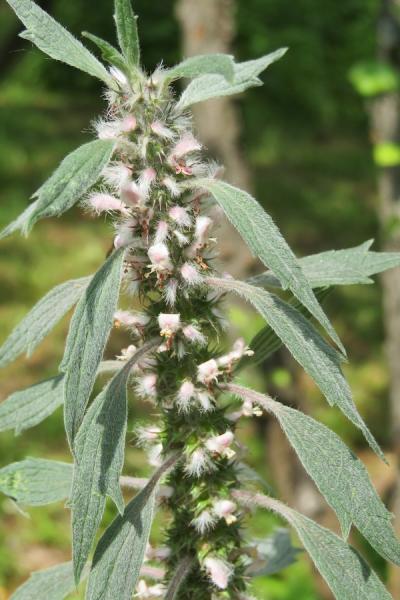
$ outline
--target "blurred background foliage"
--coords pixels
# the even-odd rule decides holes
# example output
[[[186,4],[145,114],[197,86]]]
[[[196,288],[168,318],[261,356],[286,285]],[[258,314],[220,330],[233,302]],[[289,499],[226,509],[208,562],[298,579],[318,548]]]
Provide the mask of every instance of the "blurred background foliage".
[[[256,196],[278,223],[298,256],[333,248],[354,246],[370,238],[379,238],[375,173],[369,141],[368,120],[362,100],[349,80],[358,82],[374,68],[353,70],[355,66],[373,60],[375,52],[375,26],[379,0],[325,0],[248,0],[237,2],[234,54],[241,60],[255,58],[283,45],[291,47],[287,56],[265,73],[265,87],[253,89],[236,100],[242,123],[241,149],[251,168]],[[0,6],[0,193],[1,199],[0,228],[14,218],[28,203],[30,197],[66,153],[91,137],[90,121],[104,109],[99,83],[68,67],[51,61],[17,37],[20,26],[4,1]],[[61,219],[39,223],[27,240],[14,236],[0,244],[0,340],[4,339],[21,317],[44,293],[59,282],[95,271],[111,243],[111,228],[74,210]],[[351,362],[346,368],[360,410],[384,448],[388,443],[388,376],[385,364],[380,286],[335,289],[326,306],[349,352]],[[0,498],[0,600],[4,600],[29,571],[68,559],[70,538],[67,512],[60,505],[30,510],[27,520],[8,499]],[[270,383],[278,395],[293,388],[304,397],[306,409],[334,429],[374,467],[374,463],[357,432],[337,412],[328,408],[313,385],[284,361],[273,362],[267,372],[254,370],[242,375],[263,389]],[[181,54],[181,37],[173,0],[158,2],[134,0],[140,26],[144,63],[150,71],[162,60],[168,66],[178,61]],[[43,456],[68,460],[60,411],[40,426],[15,439],[10,433],[0,435],[1,466],[28,456]],[[19,360],[0,375],[0,398],[56,372],[68,325],[64,321],[29,360]],[[78,36],[83,28],[113,42],[112,1],[47,0],[38,3]],[[254,584],[260,598],[275,600],[318,600],[320,596],[308,562],[304,559],[275,577]],[[250,448],[251,463],[272,486],[262,423],[248,423],[241,428],[242,440]],[[230,313],[237,331],[249,339],[263,324],[245,307],[231,306]],[[138,476],[148,472],[143,456],[131,446],[127,456],[127,471]],[[276,522],[273,517],[256,514],[250,528],[260,537],[267,534]],[[355,539],[383,578],[387,568],[361,540]],[[146,419],[147,408],[136,405],[131,412],[131,430],[135,419]],[[380,467],[376,469],[378,487],[385,493],[391,473],[382,476]]]

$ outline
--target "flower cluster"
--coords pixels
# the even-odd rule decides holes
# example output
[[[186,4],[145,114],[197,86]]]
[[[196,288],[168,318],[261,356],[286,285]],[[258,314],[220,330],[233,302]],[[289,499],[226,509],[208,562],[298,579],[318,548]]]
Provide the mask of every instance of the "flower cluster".
[[[115,140],[115,161],[105,169],[103,187],[85,200],[85,206],[95,215],[112,214],[115,229],[114,248],[125,248],[124,281],[126,291],[140,300],[142,311],[118,310],[114,316],[115,327],[126,330],[130,337],[130,344],[117,358],[125,362],[149,339],[160,339],[157,347],[138,362],[133,369],[135,394],[159,408],[159,423],[136,428],[136,442],[146,450],[150,464],[157,466],[169,452],[178,450],[183,457],[169,477],[170,497],[163,500],[172,511],[173,521],[167,536],[168,546],[164,552],[152,551],[150,560],[163,561],[171,574],[183,555],[193,556],[200,566],[189,575],[195,589],[200,578],[206,579],[204,598],[217,598],[220,591],[233,586],[239,590],[244,563],[239,552],[241,514],[229,494],[237,483],[234,424],[239,414],[228,413],[219,406],[220,385],[231,378],[236,364],[245,356],[252,354],[242,340],[237,340],[228,354],[218,356],[213,349],[224,327],[220,295],[207,287],[206,278],[215,271],[216,247],[212,234],[217,224],[210,214],[209,199],[196,182],[199,177],[219,177],[221,169],[204,159],[202,145],[194,136],[190,116],[178,110],[170,88],[165,84],[163,70],[157,70],[150,78],[139,76],[133,87],[122,72],[114,68],[112,74],[119,87],[119,92],[108,92],[109,107],[107,117],[95,123],[98,138]],[[136,598],[156,598],[164,596],[165,586],[141,579],[136,590]],[[176,536],[183,524],[188,534],[185,540]],[[253,407],[242,407],[239,417],[253,411]],[[217,541],[213,541],[212,532],[218,527],[220,533]]]

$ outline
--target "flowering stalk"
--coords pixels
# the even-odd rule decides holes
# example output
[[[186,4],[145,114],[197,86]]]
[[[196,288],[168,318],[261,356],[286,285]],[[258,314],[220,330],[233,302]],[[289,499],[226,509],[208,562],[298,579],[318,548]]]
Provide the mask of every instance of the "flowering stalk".
[[[277,513],[293,527],[337,599],[388,599],[388,593],[371,569],[346,542],[352,523],[384,558],[400,565],[400,545],[394,534],[391,517],[377,495],[364,468],[336,434],[313,419],[235,382],[236,373],[253,355],[258,364],[284,344],[332,404],[337,406],[363,433],[373,450],[384,459],[383,453],[358,412],[341,369],[343,346],[312,290],[342,284],[370,282],[370,275],[400,264],[399,254],[369,252],[370,242],[345,251],[324,253],[298,261],[268,214],[248,194],[221,181],[221,168],[206,159],[202,145],[195,135],[189,110],[193,104],[216,96],[233,94],[261,83],[257,76],[285,53],[285,48],[254,61],[236,64],[230,56],[214,55],[190,58],[170,69],[158,68],[150,77],[142,70],[136,20],[129,0],[115,0],[115,19],[121,52],[97,37],[87,34],[111,65],[108,70],[88,50],[30,0],[7,0],[28,29],[23,35],[48,54],[101,79],[107,86],[108,112],[95,125],[98,138],[70,154],[35,195],[34,203],[0,234],[0,239],[20,229],[26,234],[39,218],[60,215],[79,200],[94,215],[111,214],[115,231],[112,251],[94,276],[66,282],[48,293],[14,330],[0,349],[0,367],[5,365],[25,351],[31,352],[62,316],[77,302],[58,376],[12,395],[0,407],[0,430],[13,429],[17,432],[37,424],[64,403],[65,428],[74,464],[28,459],[1,469],[1,489],[19,502],[37,504],[68,499],[72,515],[72,561],[34,575],[18,592],[20,598],[64,599],[87,575],[87,565],[109,495],[119,512],[98,542],[92,559],[86,593],[86,600],[121,600],[166,598],[170,600],[246,600],[251,575],[276,573],[297,559],[287,531],[278,530],[272,538],[249,542],[243,533],[249,506],[259,506]],[[305,468],[339,518],[344,540],[274,499],[243,489],[246,472],[235,436],[237,422],[243,417],[259,416],[264,410],[277,419]],[[217,273],[215,235],[221,208],[269,271],[245,283]],[[126,439],[128,383],[136,395],[152,405],[153,422],[136,427],[136,439],[156,470],[148,481],[122,474]],[[269,324],[247,345],[238,339],[227,354],[220,350],[226,324],[221,301],[231,291],[247,299]],[[170,515],[162,546],[156,549],[148,545],[156,502],[162,502]],[[128,331],[131,343],[112,361],[101,361],[113,326]],[[115,373],[94,400],[90,395],[99,373]],[[117,309],[121,282],[132,299],[131,309]],[[194,79],[176,100],[172,83],[181,77]],[[335,350],[310,321],[314,316],[339,349]],[[126,505],[120,489],[141,489]]]
[[[135,389],[137,394],[157,407],[160,417],[157,424],[138,429],[137,438],[146,449],[152,464],[156,465],[172,450],[180,450],[184,458],[167,480],[172,494],[166,503],[173,516],[166,535],[168,551],[166,581],[170,579],[183,558],[192,557],[197,563],[189,573],[179,599],[194,597],[206,600],[218,589],[232,594],[245,589],[241,531],[242,515],[231,498],[231,491],[239,486],[236,465],[235,423],[227,417],[219,402],[219,384],[231,379],[236,365],[244,355],[252,354],[241,339],[236,342],[232,351],[222,357],[218,352],[218,340],[224,328],[221,298],[205,284],[205,277],[215,272],[215,218],[211,217],[207,195],[188,189],[198,177],[217,177],[219,168],[205,159],[200,142],[194,136],[190,114],[177,108],[171,88],[165,83],[165,74],[159,69],[150,78],[139,72],[132,86],[121,72],[117,76],[119,91],[109,93],[108,118],[96,124],[99,139],[112,137],[115,143],[114,162],[106,169],[104,190],[88,197],[84,204],[95,212],[110,212],[114,215],[116,233],[113,246],[125,248],[124,281],[127,290],[141,299],[142,313],[118,310],[115,314],[115,325],[129,330],[133,345],[120,353],[125,358],[139,346],[158,335],[162,338],[158,349],[135,374]]]

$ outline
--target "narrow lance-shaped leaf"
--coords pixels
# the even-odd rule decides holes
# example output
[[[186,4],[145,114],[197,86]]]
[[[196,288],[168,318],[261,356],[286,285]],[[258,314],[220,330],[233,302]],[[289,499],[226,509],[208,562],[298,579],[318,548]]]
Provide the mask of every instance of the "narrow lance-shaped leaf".
[[[72,476],[72,465],[67,463],[50,460],[40,459],[28,458],[22,461],[14,463],[0,469],[0,491],[14,500],[19,504],[30,506],[40,506],[63,500],[69,497],[71,488]]]
[[[246,573],[252,576],[268,576],[279,572],[291,565],[297,561],[297,556],[302,550],[293,546],[291,540],[288,530],[283,528],[279,528],[274,531],[273,535],[265,540],[261,541],[257,544],[257,550],[260,556],[260,564],[258,561],[247,569]]]
[[[288,288],[293,294],[323,326],[340,349],[345,353],[343,346],[336,333],[318,302],[295,256],[272,219],[252,197],[247,193],[226,183],[212,179],[201,179],[196,181],[196,186],[207,191],[212,194],[227,216],[246,242],[254,255],[258,257],[263,263],[271,269],[281,282],[285,289]]]
[[[140,49],[137,22],[137,18],[134,13],[132,7],[131,0],[115,0],[115,12],[114,17],[117,28],[117,34],[120,47],[127,62],[130,67],[138,67],[140,62]]]
[[[385,461],[384,457],[377,443],[359,414],[353,400],[351,391],[340,367],[341,357],[322,337],[309,321],[298,311],[292,306],[276,296],[263,289],[255,287],[243,282],[227,279],[207,278],[208,284],[219,289],[237,293],[249,301],[266,320],[294,357],[305,370],[314,380],[330,404],[337,407],[362,431],[368,442],[377,454]]]
[[[196,103],[213,98],[237,94],[242,92],[249,88],[262,85],[262,81],[258,77],[267,67],[281,58],[286,52],[288,48],[282,48],[259,59],[245,62],[234,65],[235,71],[234,77],[232,82],[226,80],[223,76],[216,74],[209,74],[198,77],[189,84],[183,93],[177,105],[177,110],[183,110]]]
[[[232,82],[235,76],[235,65],[232,56],[225,54],[207,54],[187,58],[182,62],[168,70],[164,74],[165,79],[169,82],[179,78],[193,78],[212,73],[221,75],[228,81]]]
[[[31,0],[6,0],[27,29],[21,36],[29,40],[33,43],[41,50],[52,58],[58,60],[83,71],[103,81],[112,87],[113,81],[106,69],[86,48],[63,27]]]
[[[343,535],[346,539],[353,523],[374,549],[387,559],[400,566],[400,544],[396,537],[391,521],[392,516],[381,501],[362,462],[358,459],[334,432],[310,417],[254,391],[234,384],[228,384],[226,389],[257,404],[276,416],[289,441],[295,450],[306,470],[337,515],[341,524]]]
[[[6,227],[0,234],[1,239],[19,230],[26,236],[37,221],[47,217],[58,217],[75,205],[90,189],[99,179],[104,168],[110,160],[114,146],[114,140],[96,140],[83,145],[68,155],[45,183],[34,195],[37,199],[13,222]]]
[[[236,372],[249,365],[256,366],[261,364],[284,345],[271,326],[267,325],[257,333],[249,343],[249,348],[254,352],[254,356],[246,356],[241,359],[235,370]],[[307,318],[311,318],[307,310],[299,301],[294,298],[292,298],[289,302],[292,306]],[[323,302],[326,297],[330,294],[331,290],[327,288],[316,289],[316,297],[319,302]]]
[[[153,342],[142,347],[117,374],[93,402],[85,416],[75,440],[75,462],[71,504],[72,508],[73,557],[75,578],[77,582],[85,565],[104,512],[107,495],[111,497],[117,506],[120,513],[124,512],[124,503],[120,488],[119,480],[123,466],[127,418],[127,382],[133,365],[156,344]]]
[[[298,259],[302,269],[310,284],[314,288],[337,285],[368,284],[373,282],[371,276],[395,267],[400,266],[400,252],[380,252],[368,251],[374,240],[370,240],[356,247],[342,250],[333,250],[312,255]],[[248,279],[248,283],[262,287],[267,286],[280,287],[280,282],[272,273],[267,272]]]
[[[80,279],[68,281],[54,288],[39,301],[17,326],[3,344],[0,349],[0,368],[5,366],[24,352],[29,356],[33,351],[48,334],[63,316],[77,303],[89,284],[91,277],[85,277]]]
[[[393,599],[374,572],[354,548],[330,531],[278,501],[260,494],[253,494],[246,492],[236,492],[235,497],[243,503],[262,507],[275,512],[284,518],[296,531],[305,548],[319,571],[329,586],[337,600],[391,600]]]
[[[99,49],[101,53],[103,59],[108,62],[112,65],[118,67],[120,70],[125,71],[127,66],[124,58],[121,53],[108,42],[97,36],[88,32],[83,31],[81,35],[85,37],[95,44]]]
[[[153,518],[155,499],[159,480],[178,460],[178,456],[173,456],[161,466],[144,489],[130,501],[126,507],[123,515],[118,515],[105,532],[97,545],[88,584],[86,600],[131,600],[138,579],[150,533]]]
[[[124,255],[124,249],[119,249],[110,256],[93,278],[85,294],[78,303],[70,325],[64,356],[59,370],[65,374],[65,424],[68,437],[71,445],[81,423],[95,380],[97,372],[113,322],[113,317],[118,301]]]
[[[24,390],[16,392],[0,403],[0,431],[5,431],[14,429],[16,435],[29,428],[33,427],[41,422],[54,412],[63,403],[64,397],[63,380],[63,376],[58,376],[42,382]]]
[[[28,581],[18,588],[11,597],[10,600],[35,600],[40,598],[44,600],[63,600],[70,594],[74,592],[76,586],[73,575],[72,563],[68,562],[52,567],[48,569],[32,573]]]

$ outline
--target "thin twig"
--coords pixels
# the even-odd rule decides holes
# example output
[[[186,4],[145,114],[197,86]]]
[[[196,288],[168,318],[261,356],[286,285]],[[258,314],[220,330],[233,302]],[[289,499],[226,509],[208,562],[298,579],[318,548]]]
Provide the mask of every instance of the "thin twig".
[[[176,597],[176,595],[179,591],[181,586],[187,577],[191,570],[193,565],[193,558],[188,556],[182,559],[179,563],[176,571],[169,585],[168,589],[164,598],[164,600],[174,600]]]

